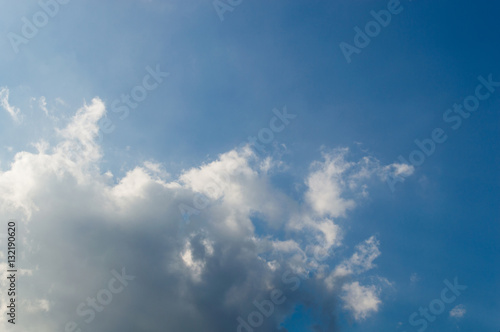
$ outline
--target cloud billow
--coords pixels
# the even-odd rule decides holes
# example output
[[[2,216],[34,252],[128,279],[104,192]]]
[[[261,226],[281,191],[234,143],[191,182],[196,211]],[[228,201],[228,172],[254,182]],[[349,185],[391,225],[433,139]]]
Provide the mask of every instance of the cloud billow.
[[[292,314],[297,304],[312,308],[318,326],[335,327],[336,317],[340,312],[361,320],[378,311],[381,305],[382,283],[360,284],[356,277],[376,267],[373,261],[380,255],[378,239],[372,237],[356,247],[350,258],[313,256],[317,251],[332,253],[342,246],[343,229],[333,219],[346,217],[368,193],[367,184],[371,178],[384,179],[394,170],[394,166],[381,166],[377,160],[366,158],[356,162],[347,161],[348,151],[344,149],[324,151],[322,160],[313,162],[305,183],[304,201],[298,202],[272,185],[272,168],[262,166],[262,159],[247,146],[220,155],[217,160],[186,170],[176,179],[172,179],[159,163],[149,162],[136,166],[120,178],[99,168],[102,152],[97,140],[99,120],[105,115],[106,106],[97,98],[79,110],[65,128],[58,130],[60,141],[54,147],[43,141],[35,143],[36,152],[18,151],[9,169],[0,172],[0,210],[3,216],[16,217],[26,230],[19,239],[22,252],[19,264],[25,269],[19,280],[19,328],[27,332],[69,331],[74,324],[83,331],[236,331],[239,317],[245,319],[256,309],[254,303],[268,299],[273,288],[281,290],[286,298],[260,326],[258,331],[277,331],[279,324]],[[87,323],[77,308],[90,308],[87,301],[106,289],[115,272],[124,270],[135,278],[100,311],[95,310],[95,319]],[[211,203],[186,225],[179,213],[178,204],[190,202],[195,194],[203,194]],[[285,235],[265,234],[257,231],[253,221],[255,215],[274,229]],[[219,182],[218,190],[209,189],[207,185],[215,177]],[[0,326],[6,327],[6,317],[1,317]],[[5,267],[5,256],[0,256],[0,264]],[[2,308],[6,305],[6,298],[0,297]],[[291,279],[301,281],[298,286]]]

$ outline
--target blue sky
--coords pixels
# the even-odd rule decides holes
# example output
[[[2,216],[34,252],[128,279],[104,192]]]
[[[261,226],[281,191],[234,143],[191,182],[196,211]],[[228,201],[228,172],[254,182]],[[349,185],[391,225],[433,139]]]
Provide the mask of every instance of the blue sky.
[[[67,257],[57,253],[58,263],[41,258],[44,251],[55,253],[57,247],[89,258],[86,275],[98,281],[85,283],[77,295],[64,292],[78,283],[77,265],[61,281],[41,269],[26,280],[25,309],[33,323],[20,316],[25,331],[63,330],[66,320],[80,320],[81,329],[117,331],[130,319],[126,311],[136,309],[134,300],[162,293],[132,326],[143,331],[237,330],[237,316],[249,316],[254,299],[269,298],[269,289],[282,288],[288,300],[258,328],[262,331],[417,331],[425,325],[428,331],[491,331],[499,328],[498,237],[500,88],[483,81],[500,82],[498,4],[491,1],[373,1],[223,1],[232,10],[219,15],[211,0],[127,0],[100,2],[71,0],[59,7],[34,36],[13,48],[12,33],[23,38],[23,17],[32,20],[43,9],[37,1],[4,4],[1,19],[0,88],[0,158],[1,218],[15,218],[30,230],[24,268],[36,271],[37,264],[64,271]],[[136,272],[136,280],[90,324],[83,323],[73,309],[105,284],[112,268],[119,270],[123,265]],[[348,62],[339,44],[355,45],[356,26],[362,29],[374,19],[370,11],[387,10],[389,5],[399,10]],[[429,306],[454,279],[468,287],[431,322],[410,324],[411,314]],[[241,145],[263,132],[284,109],[293,116],[265,147],[263,152]],[[477,93],[477,87],[489,95],[453,129],[454,121],[443,118],[447,111]],[[420,166],[411,162],[410,153],[419,149],[414,140],[428,140],[438,127],[447,140],[438,144]],[[200,194],[211,199],[182,231],[179,204],[193,205],[193,197]],[[113,111],[112,104],[124,107],[121,97],[135,91],[147,91],[147,96],[126,113]],[[297,292],[279,280],[287,269],[308,272]],[[316,247],[328,250],[328,258],[319,262],[301,261],[297,257]],[[224,177],[223,168],[229,173],[215,193],[206,190],[211,177]],[[48,245],[52,232],[65,238]],[[391,189],[387,182],[397,176],[402,180]],[[155,81],[150,71],[166,73]],[[209,305],[214,298],[227,299],[217,305]],[[102,243],[102,250],[90,249],[95,242]],[[73,240],[83,227],[84,238]],[[54,292],[44,293],[52,280]],[[141,90],[145,81],[155,88]],[[13,328],[7,321],[0,322],[8,330]]]

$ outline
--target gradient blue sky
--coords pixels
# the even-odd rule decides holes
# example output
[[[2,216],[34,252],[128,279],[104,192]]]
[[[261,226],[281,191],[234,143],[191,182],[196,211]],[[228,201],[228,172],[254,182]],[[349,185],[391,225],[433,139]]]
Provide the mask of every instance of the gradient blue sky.
[[[444,279],[457,280],[469,288],[429,325],[428,331],[497,331],[500,327],[499,241],[500,89],[492,94],[456,131],[442,119],[445,111],[474,93],[480,75],[500,82],[500,49],[498,42],[500,4],[493,1],[401,1],[402,11],[348,64],[338,45],[342,42],[353,44],[355,26],[362,27],[372,19],[369,12],[387,8],[388,1],[369,0],[303,1],[244,1],[220,20],[210,0],[160,0],[70,1],[31,39],[15,53],[7,36],[9,32],[20,34],[23,15],[29,18],[40,9],[36,1],[3,2],[1,17],[0,85],[9,91],[8,103],[20,110],[23,119],[18,123],[5,111],[0,112],[0,167],[5,173],[17,152],[35,150],[31,144],[43,138],[52,145],[58,140],[55,128],[62,128],[86,102],[98,96],[107,106],[107,116],[116,128],[103,136],[100,172],[111,171],[119,179],[138,164],[154,159],[175,179],[185,170],[216,160],[218,155],[231,150],[268,125],[276,107],[298,116],[275,137],[276,145],[266,145],[266,153],[279,159],[289,166],[270,180],[274,187],[290,197],[300,199],[312,161],[321,159],[323,149],[349,148],[352,161],[367,155],[388,166],[417,148],[413,140],[429,138],[433,129],[442,128],[449,138],[392,192],[384,181],[371,184],[368,196],[339,221],[345,233],[343,254],[350,257],[356,245],[376,234],[382,254],[375,260],[377,274],[391,282],[380,295],[381,306],[365,319],[358,320],[340,306],[334,317],[339,331],[418,331],[407,322],[411,314],[440,296]],[[157,67],[171,74],[123,119],[108,109],[112,102],[142,82],[147,67]],[[289,332],[316,331],[327,326],[306,301],[283,317],[283,325]],[[451,317],[448,312],[460,303],[467,311],[461,318]],[[49,117],[39,107],[40,97],[45,97]],[[258,236],[271,231],[256,225]],[[284,236],[277,229],[274,237]]]

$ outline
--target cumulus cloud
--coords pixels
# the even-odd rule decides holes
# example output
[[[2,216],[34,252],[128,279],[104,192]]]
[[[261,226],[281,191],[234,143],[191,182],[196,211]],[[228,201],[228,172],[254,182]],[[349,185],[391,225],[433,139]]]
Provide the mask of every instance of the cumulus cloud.
[[[342,298],[345,301],[344,308],[352,311],[355,319],[360,320],[364,319],[372,312],[378,311],[379,306],[381,302],[378,296],[378,292],[379,292],[375,286],[361,286],[358,281],[354,282],[343,285],[342,289],[343,293]]]
[[[323,153],[324,162],[317,162],[313,164],[314,170],[309,176],[307,180],[308,190],[306,194],[306,199],[312,207],[315,212],[320,215],[329,215],[333,217],[344,216],[347,210],[354,208],[355,204],[355,200],[343,198],[342,194],[345,190],[347,186],[344,174],[354,165],[345,161],[344,157],[347,151],[347,148],[336,153]]]
[[[352,281],[357,277],[376,267],[374,261],[381,253],[379,249],[379,241],[373,236],[356,246],[354,254],[349,258],[344,260],[334,268],[324,280],[326,288],[331,292],[335,292],[340,289],[342,293],[341,297],[344,303],[343,308],[350,311],[356,320],[364,320],[373,313],[378,311],[379,307],[382,302],[379,296],[383,288],[392,284],[385,278],[375,275],[371,278],[371,285],[360,285],[359,281]]]
[[[67,125],[57,130],[60,140],[54,146],[42,140],[34,144],[36,151],[18,151],[8,169],[0,172],[0,213],[16,220],[23,227],[19,235],[19,265],[27,272],[19,275],[19,328],[27,332],[65,331],[75,325],[88,330],[111,331],[137,330],[144,331],[236,331],[238,317],[246,317],[255,310],[254,301],[268,299],[273,289],[281,289],[286,299],[259,327],[261,331],[274,331],[299,303],[311,305],[324,325],[335,330],[333,310],[341,306],[350,311],[356,319],[363,319],[380,308],[379,289],[375,285],[363,286],[356,281],[336,277],[365,272],[374,267],[373,261],[380,253],[377,240],[373,236],[357,247],[350,259],[327,259],[330,252],[342,245],[342,230],[334,218],[346,216],[366,194],[366,180],[385,169],[376,160],[368,158],[357,162],[347,161],[347,150],[334,150],[323,155],[323,160],[312,163],[303,200],[298,201],[273,186],[268,165],[280,163],[259,158],[247,147],[226,152],[213,161],[184,171],[174,179],[161,164],[151,161],[133,167],[121,178],[100,169],[102,151],[97,141],[99,120],[107,112],[104,103],[97,98],[80,108]],[[108,286],[117,270],[135,277],[121,292],[114,294],[109,303],[95,310],[95,318],[81,314],[92,309],[92,299]],[[338,287],[329,290],[325,277],[333,276],[338,279]],[[256,222],[264,223],[272,232],[257,231]],[[187,221],[181,213],[186,207],[193,212]],[[0,327],[4,330],[7,324],[5,314],[0,319]],[[3,293],[0,298],[0,306],[5,307],[7,299]],[[5,289],[7,279],[1,278],[1,288]],[[0,264],[5,268],[5,256],[0,256]]]

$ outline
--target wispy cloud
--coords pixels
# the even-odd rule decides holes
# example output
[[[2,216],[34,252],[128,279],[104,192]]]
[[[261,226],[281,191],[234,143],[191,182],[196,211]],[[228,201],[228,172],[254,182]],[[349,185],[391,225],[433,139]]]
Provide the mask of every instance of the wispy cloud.
[[[466,309],[464,305],[462,304],[455,306],[450,312],[450,317],[456,318],[458,319],[463,317],[466,313]]]
[[[22,120],[22,115],[20,109],[9,104],[9,94],[10,92],[8,88],[4,87],[0,88],[0,103],[4,110],[7,111],[12,118],[16,123],[20,123]]]

